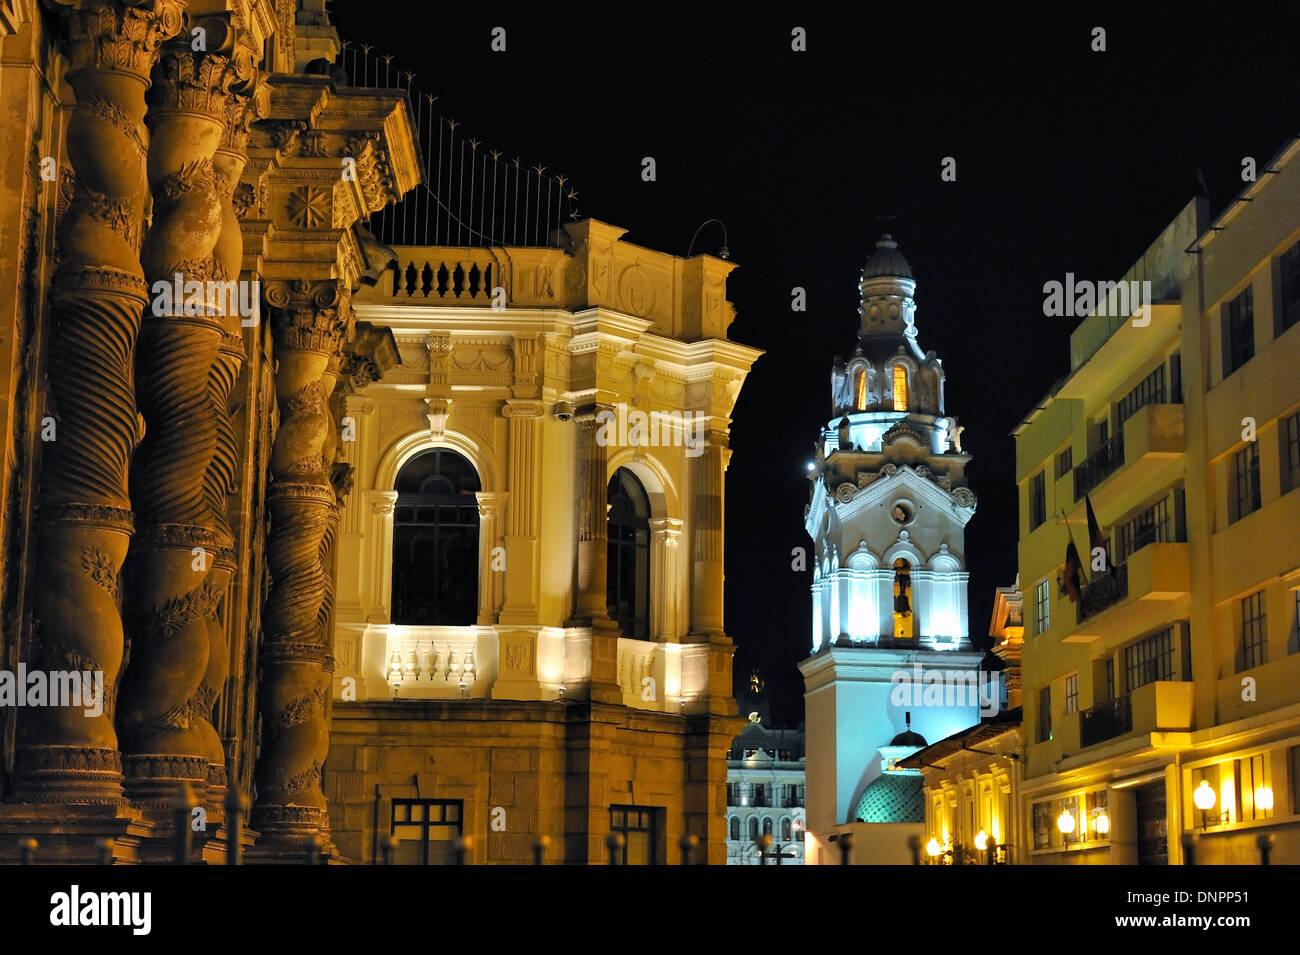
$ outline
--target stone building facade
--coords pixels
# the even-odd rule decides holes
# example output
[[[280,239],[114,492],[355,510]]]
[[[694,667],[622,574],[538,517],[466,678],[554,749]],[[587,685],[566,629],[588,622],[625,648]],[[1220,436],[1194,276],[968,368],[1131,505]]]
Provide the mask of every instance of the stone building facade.
[[[722,516],[729,416],[757,351],[724,339],[734,311],[725,298],[725,276],[735,266],[707,255],[684,259],[632,245],[618,228],[586,219],[568,224],[559,248],[500,247],[477,249],[401,246],[394,269],[355,303],[361,319],[393,334],[400,364],[346,398],[344,411],[354,439],[343,444],[356,480],[340,526],[330,792],[336,838],[351,857],[373,859],[381,841],[396,834],[406,855],[406,835],[425,836],[400,824],[408,808],[458,819],[427,835],[432,843],[470,835],[469,858],[477,862],[528,862],[538,837],[551,836],[548,861],[604,862],[610,833],[624,835],[629,861],[677,862],[683,835],[701,839],[698,860],[724,861],[726,752],[740,726],[731,694],[731,645],[722,625]],[[424,290],[406,276],[450,276]],[[458,275],[491,277],[460,289]]]

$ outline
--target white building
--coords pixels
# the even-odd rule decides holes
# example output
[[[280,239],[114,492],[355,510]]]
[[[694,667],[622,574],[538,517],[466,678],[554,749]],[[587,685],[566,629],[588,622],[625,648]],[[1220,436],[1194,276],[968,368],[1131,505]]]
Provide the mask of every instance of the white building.
[[[750,714],[750,723],[738,738],[728,755],[727,790],[727,865],[756,865],[762,862],[760,840],[763,835],[772,835],[773,841],[768,853],[767,864],[777,864],[775,853],[780,852],[782,865],[803,865],[806,825],[805,806],[804,735],[803,731],[770,729],[762,725],[756,712]]]
[[[894,240],[885,235],[862,272],[858,346],[848,363],[837,360],[832,372],[832,417],[821,431],[810,473],[812,491],[804,526],[814,542],[812,656],[801,663],[806,695],[808,860],[811,865],[841,861],[831,842],[841,832],[854,832],[854,862],[910,862],[907,838],[922,831],[921,776],[887,771],[898,745],[909,750],[979,722],[982,694],[992,697],[988,710],[999,705],[997,688],[985,686],[979,670],[983,655],[969,639],[964,528],[976,509],[976,496],[967,485],[960,426],[944,409],[944,366],[934,351],[923,352],[917,343],[915,281]]]

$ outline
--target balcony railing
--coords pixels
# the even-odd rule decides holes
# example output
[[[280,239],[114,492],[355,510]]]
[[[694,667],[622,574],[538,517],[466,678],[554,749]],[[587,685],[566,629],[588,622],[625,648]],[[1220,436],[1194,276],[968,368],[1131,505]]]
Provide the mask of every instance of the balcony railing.
[[[1124,464],[1124,449],[1123,432],[1121,431],[1106,442],[1090,457],[1074,469],[1074,495],[1076,502]]]
[[[1083,589],[1076,607],[1076,623],[1081,623],[1127,597],[1128,593],[1128,564],[1121,564],[1113,567],[1111,571],[1093,578]]]
[[[1123,735],[1132,731],[1132,712],[1129,696],[1125,696],[1103,702],[1080,713],[1080,745],[1085,748]]]

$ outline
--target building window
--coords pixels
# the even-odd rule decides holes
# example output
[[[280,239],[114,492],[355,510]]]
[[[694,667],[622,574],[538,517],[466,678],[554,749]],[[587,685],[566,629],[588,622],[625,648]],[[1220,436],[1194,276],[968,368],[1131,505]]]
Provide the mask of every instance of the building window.
[[[1161,499],[1119,527],[1116,534],[1116,564],[1124,564],[1129,556],[1151,543],[1172,541],[1169,508],[1169,497]]]
[[[739,817],[732,816],[730,820],[729,831],[729,838],[733,841],[739,841],[741,837],[741,826]]]
[[[1300,321],[1300,241],[1281,256],[1280,265],[1281,277],[1280,300],[1278,304],[1278,326],[1275,338]]]
[[[1074,673],[1066,677],[1065,684],[1065,713],[1068,715],[1078,711],[1078,674]]]
[[[479,478],[469,460],[449,449],[433,449],[417,455],[405,464],[397,476],[393,528],[392,623],[408,625],[472,625],[477,622],[479,513],[476,492],[482,489]]]
[[[904,366],[896,365],[893,370],[893,411],[906,411],[908,406],[908,395],[907,372]]]
[[[1281,486],[1283,495],[1300,486],[1300,412],[1296,412],[1282,420],[1279,429],[1282,444],[1280,457],[1281,469]]]
[[[1115,669],[1115,661],[1113,657],[1108,657],[1105,662],[1105,670],[1107,693],[1107,699],[1112,700],[1116,699]]]
[[[1048,849],[1051,845],[1051,833],[1056,823],[1052,816],[1053,803],[1049,802],[1041,802],[1033,804],[1033,827],[1034,849]]]
[[[1055,476],[1058,480],[1070,471],[1073,467],[1072,460],[1072,447],[1068,447],[1056,456],[1055,463]]]
[[[1235,509],[1231,519],[1235,521],[1250,514],[1259,509],[1261,505],[1260,468],[1257,442],[1251,441],[1234,456],[1234,501]]]
[[[1037,584],[1035,590],[1035,618],[1036,624],[1035,635],[1041,635],[1047,632],[1051,627],[1050,614],[1050,582],[1045,579]]]
[[[607,605],[610,618],[616,622],[625,637],[633,639],[646,639],[649,631],[649,606],[650,572],[649,547],[650,535],[648,498],[639,480],[628,469],[620,468],[611,479],[607,493],[609,511],[608,522]]]
[[[463,800],[452,800],[393,799],[392,803],[390,833],[398,842],[394,856],[394,863],[405,865],[450,865],[455,863],[455,842],[462,834]]]
[[[1261,590],[1240,600],[1241,624],[1241,658],[1238,672],[1259,666],[1267,662],[1267,643],[1265,597],[1264,591]]]
[[[621,865],[645,865],[658,864],[657,845],[656,809],[636,806],[610,806],[610,832],[624,836]]]
[[[1162,364],[1157,367],[1119,402],[1117,408],[1117,426],[1122,427],[1123,423],[1142,407],[1148,404],[1166,404],[1166,389],[1165,368]]]
[[[748,839],[752,842],[757,842],[759,835],[759,820],[757,816],[751,816],[748,821]]]
[[[866,388],[867,374],[865,368],[860,370],[857,377],[856,398],[856,406],[858,410],[866,410]]]
[[[754,784],[752,788],[753,790],[753,806],[763,807],[768,805],[767,800],[766,784]]]
[[[1171,627],[1142,639],[1124,649],[1124,660],[1126,680],[1125,691],[1129,693],[1146,684],[1159,681],[1172,681],[1174,677],[1174,650]]]
[[[792,821],[789,817],[783,819],[781,825],[781,841],[788,842],[792,841]]]
[[[1227,305],[1224,314],[1223,336],[1224,352],[1224,378],[1228,377],[1254,356],[1253,299],[1252,289],[1248,287]]]
[[[764,817],[762,827],[762,831],[763,835],[773,835],[773,820],[769,817]]]
[[[1050,685],[1040,689],[1038,697],[1037,728],[1036,742],[1046,742],[1052,738],[1051,715],[1051,692]]]
[[[1031,531],[1042,525],[1046,519],[1045,480],[1045,472],[1040,472],[1031,479],[1031,483],[1029,496],[1030,526]]]

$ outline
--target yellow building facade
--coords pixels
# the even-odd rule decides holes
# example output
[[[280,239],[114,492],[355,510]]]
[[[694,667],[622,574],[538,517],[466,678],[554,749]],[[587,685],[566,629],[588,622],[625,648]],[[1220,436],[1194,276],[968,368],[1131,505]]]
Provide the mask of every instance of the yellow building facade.
[[[1261,838],[1274,862],[1300,861],[1300,656],[1296,632],[1300,579],[1300,494],[1300,391],[1294,369],[1300,357],[1300,193],[1293,141],[1225,213],[1212,222],[1203,198],[1188,204],[1116,286],[1100,287],[1072,338],[1070,371],[1017,429],[1017,478],[1021,503],[1019,559],[1025,622],[1023,677],[1025,759],[1022,814],[1029,863],[1180,863],[1249,863],[1261,860]],[[1066,547],[1072,539],[1082,559],[1076,603],[1067,594]],[[1089,501],[1102,539],[1089,535]]]
[[[560,247],[399,247],[391,269],[355,303],[359,317],[395,343],[391,366],[348,396],[342,413],[355,488],[340,517],[331,765],[326,777],[335,840],[352,859],[378,859],[385,839],[397,835],[399,859],[426,862],[418,843],[428,837],[431,860],[457,837],[470,836],[469,862],[529,862],[539,836],[551,837],[547,861],[604,862],[610,834],[623,835],[630,861],[678,862],[682,836],[699,838],[696,861],[725,862],[726,753],[741,725],[732,696],[731,642],[722,621],[723,493],[730,414],[757,351],[725,340],[734,312],[724,293],[732,264],[709,255],[682,259],[625,242],[623,229],[587,219],[566,225]]]

